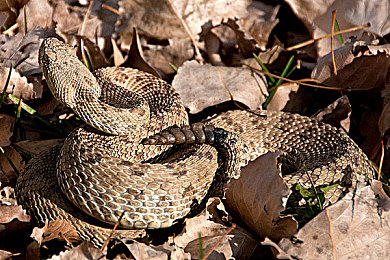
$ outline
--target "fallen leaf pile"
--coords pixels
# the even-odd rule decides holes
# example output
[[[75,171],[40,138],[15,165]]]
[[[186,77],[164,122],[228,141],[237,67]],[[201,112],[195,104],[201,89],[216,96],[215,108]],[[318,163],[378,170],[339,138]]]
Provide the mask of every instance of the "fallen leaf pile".
[[[390,259],[390,205],[388,180],[390,176],[390,46],[390,19],[388,15],[390,0],[354,1],[328,0],[231,1],[227,0],[144,0],[71,0],[7,0],[0,3],[0,259],[122,259]],[[382,174],[382,182],[374,180],[367,187],[363,178],[357,187],[338,202],[326,208],[303,225],[294,216],[283,214],[290,191],[281,177],[281,168],[278,162],[279,153],[269,153],[251,162],[242,169],[241,177],[228,184],[225,198],[210,197],[203,211],[187,219],[173,231],[156,231],[158,239],[148,241],[124,239],[111,241],[104,250],[96,248],[87,241],[81,241],[76,231],[64,220],[49,221],[44,227],[36,227],[24,210],[17,204],[14,189],[17,177],[31,158],[55,145],[62,143],[65,137],[81,122],[70,109],[58,103],[51,94],[38,65],[38,51],[42,40],[53,35],[76,48],[78,56],[92,69],[110,66],[134,67],[157,75],[171,83],[180,95],[192,121],[198,121],[230,109],[258,109],[263,108],[302,114],[330,124],[349,134],[378,167]],[[314,40],[331,33],[333,10],[339,28],[348,32],[318,40]],[[306,40],[310,43],[299,47],[294,46]],[[285,68],[290,59],[291,65]]]

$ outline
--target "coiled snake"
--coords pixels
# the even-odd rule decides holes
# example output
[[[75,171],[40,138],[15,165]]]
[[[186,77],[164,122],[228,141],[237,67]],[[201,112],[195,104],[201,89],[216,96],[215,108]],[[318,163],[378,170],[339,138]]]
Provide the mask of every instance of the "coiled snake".
[[[97,245],[103,243],[110,230],[110,224],[117,222],[121,213],[125,212],[120,222],[121,227],[129,229],[156,228],[167,227],[187,215],[194,201],[200,202],[205,196],[216,175],[225,175],[219,181],[239,175],[239,169],[248,162],[269,151],[282,150],[282,160],[289,172],[283,177],[291,187],[298,182],[310,189],[310,183],[303,171],[304,165],[316,186],[340,184],[326,195],[332,203],[355,184],[357,172],[372,178],[374,171],[366,156],[348,136],[331,126],[303,116],[280,112],[262,111],[263,117],[244,111],[230,111],[207,120],[208,124],[219,128],[201,128],[201,132],[213,138],[206,138],[210,144],[187,144],[165,145],[144,144],[144,138],[153,135],[168,143],[192,142],[205,143],[197,136],[193,141],[188,141],[196,130],[186,127],[188,120],[184,107],[178,95],[169,84],[149,74],[134,69],[113,67],[97,70],[92,74],[78,59],[73,48],[54,38],[43,40],[39,53],[39,62],[49,87],[55,97],[62,103],[72,108],[88,125],[74,130],[67,138],[62,146],[55,147],[30,161],[17,181],[16,190],[18,201],[39,225],[58,217],[69,221],[76,229],[81,237],[90,240]],[[119,236],[131,235],[131,230],[119,230]],[[177,141],[185,135],[187,141]]]

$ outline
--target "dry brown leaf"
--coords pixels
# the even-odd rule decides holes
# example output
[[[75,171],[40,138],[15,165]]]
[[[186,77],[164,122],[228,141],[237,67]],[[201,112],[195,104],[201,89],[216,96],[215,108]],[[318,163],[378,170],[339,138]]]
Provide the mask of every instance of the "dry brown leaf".
[[[367,29],[374,32],[379,35],[384,36],[390,32],[390,19],[388,15],[388,6],[389,4],[387,0],[372,0],[368,1],[362,0],[349,1],[339,0],[331,0],[327,1],[319,0],[286,0],[296,15],[301,19],[312,34],[312,38],[317,38],[330,33],[331,29],[332,11],[336,10],[336,18],[341,30],[365,24],[370,22],[371,26]],[[318,57],[322,57],[330,52],[330,38],[317,42]],[[352,36],[359,38],[362,34],[362,31],[356,31],[342,35],[344,40],[345,40]],[[340,42],[336,40],[334,43],[334,47],[336,48],[340,47]]]
[[[257,109],[265,101],[266,85],[266,79],[256,74],[252,74],[250,70],[242,68],[216,67],[208,65],[201,65],[194,61],[189,61],[184,64],[179,70],[173,81],[172,85],[179,93],[186,107],[188,107],[191,113],[195,114],[210,106],[216,105],[226,101],[230,101],[231,99],[229,92],[232,94],[234,100],[243,103],[251,109]]]
[[[321,58],[312,72],[312,78],[324,83],[338,87],[356,90],[365,90],[383,86],[386,82],[388,62],[388,58],[389,53],[387,45],[382,45],[382,52],[372,52],[370,49],[371,46],[367,45],[363,42],[354,42],[356,43],[346,45],[340,48],[335,50],[335,62],[337,70],[337,77],[333,73],[333,68],[331,55],[329,54]]]
[[[84,39],[84,43],[86,48],[88,49],[89,55],[90,55],[92,59],[92,63],[93,67],[94,70],[102,67],[106,67],[110,65],[110,62],[106,59],[104,54],[99,47],[94,42],[89,40],[90,39]],[[78,47],[78,51],[81,53],[81,44],[78,44],[77,47]],[[81,54],[80,55],[81,58]]]
[[[26,251],[26,259],[37,260],[43,259],[41,257],[41,253],[40,246],[37,241],[33,241],[27,246]]]
[[[4,148],[4,153],[0,153],[0,183],[4,184],[15,183],[18,174],[11,165],[9,161],[10,160],[13,164],[15,167],[17,171],[19,171],[23,168],[25,164],[22,160],[21,156],[13,147],[9,146]]]
[[[9,139],[13,134],[12,130],[15,121],[14,118],[8,115],[4,114],[0,114],[0,147],[2,147],[9,146],[11,143]]]
[[[322,121],[331,125],[335,127],[343,129],[344,131],[348,133],[350,128],[350,116],[352,111],[352,107],[346,94],[335,101],[326,108],[319,111],[315,116],[316,120]]]
[[[8,0],[6,1],[0,1],[0,26],[7,28],[13,25],[18,14],[18,10],[28,2],[28,0],[19,1],[17,0]]]
[[[22,77],[22,76],[12,68],[10,81],[8,86],[6,92],[12,94],[18,98],[22,97],[25,101],[26,100],[32,99],[36,97],[36,94],[34,90],[34,86],[32,83],[28,83],[26,77]],[[0,81],[5,83],[8,75],[9,73],[9,68],[4,67],[0,67]]]
[[[62,241],[76,242],[80,242],[81,240],[78,235],[74,228],[65,220],[58,219],[54,221],[50,221],[42,228],[34,228],[31,237],[35,240],[40,244],[55,239]]]
[[[46,30],[38,27],[34,27],[33,29],[29,31],[25,36],[19,33],[14,37],[6,38],[6,40],[2,41],[0,47],[0,64],[4,67],[8,68],[12,65],[18,73],[19,73],[23,76],[29,76],[37,74],[41,72],[38,63],[38,52],[40,44],[40,40],[49,36],[54,36],[54,31],[50,29]],[[40,82],[33,82],[33,89],[35,93],[35,97],[41,97],[42,91],[42,87]],[[30,80],[35,78],[29,77]]]
[[[89,17],[85,24],[85,30],[83,36],[98,45],[102,51],[106,45],[109,44],[110,39],[114,33],[115,24],[117,20],[118,15],[107,9],[102,7],[102,1],[94,1],[91,10]],[[118,0],[104,0],[104,5],[109,6],[114,9],[118,9]],[[82,12],[82,16],[84,19],[84,15]],[[89,4],[91,1],[86,2]]]
[[[378,124],[382,138],[390,127],[390,118],[389,120],[390,108],[389,104],[390,96],[389,84],[390,52],[390,44],[378,46],[366,45],[365,41],[359,41],[352,44],[348,44],[336,50],[335,51],[335,60],[338,73],[335,77],[332,72],[332,63],[330,54],[325,56],[319,60],[317,66],[312,72],[312,77],[326,84],[348,89],[353,90],[368,90],[376,88],[382,89],[382,97],[384,98],[383,107]],[[370,113],[369,117],[372,117],[372,113]]]
[[[166,251],[165,253],[164,250],[159,250],[157,247],[153,246],[149,246],[134,240],[121,240],[126,246],[135,259],[145,260],[149,259],[154,260],[163,260],[168,259],[168,255]]]
[[[234,20],[229,18],[226,22],[221,23],[231,28],[235,33],[235,39],[240,49],[241,53],[245,56],[252,56],[252,53],[256,53],[260,50],[265,50],[265,46],[267,45],[269,36],[272,30],[278,23],[278,19],[275,19],[280,6],[275,7],[271,7],[266,5],[262,3],[257,2],[251,4],[248,8],[248,15],[240,19],[236,19]]]
[[[81,259],[79,260],[88,259],[94,259],[105,260],[106,258],[102,251],[93,246],[90,242],[86,241],[85,241],[76,247],[66,251],[62,252],[58,255],[53,256],[48,259],[55,260],[62,260]]]
[[[22,207],[17,205],[13,188],[8,187],[4,187],[0,192],[0,222],[1,224],[5,224],[9,223],[13,220],[16,219],[20,221],[21,222],[29,222],[30,218],[25,212],[22,208]]]
[[[0,250],[0,259],[12,259],[12,257],[14,254],[10,252],[4,250]]]
[[[186,61],[190,59],[194,56],[194,49],[191,43],[188,39],[168,39],[169,45],[165,46],[156,45],[152,44],[148,44],[146,49],[144,51],[144,55],[145,59],[149,64],[155,68],[161,70],[165,74],[170,74],[175,72],[171,65],[171,64],[177,67],[179,67]]]
[[[292,218],[288,216],[284,217],[280,217],[280,212],[284,210],[283,200],[286,200],[290,192],[289,189],[281,177],[281,172],[277,164],[278,153],[268,153],[251,162],[247,166],[242,169],[240,178],[236,180],[231,181],[226,192],[226,201],[227,207],[235,212],[245,223],[253,231],[261,237],[269,237],[278,240],[284,237],[289,237],[297,232],[297,222]]]
[[[65,139],[51,139],[47,140],[43,140],[37,141],[26,140],[18,142],[14,144],[16,147],[21,149],[25,152],[33,156],[38,154],[44,151],[48,150],[52,147],[63,143]]]
[[[216,259],[215,257],[219,254],[223,254],[226,258],[233,257],[237,259],[249,259],[253,252],[256,248],[258,243],[256,239],[243,229],[238,226],[228,234],[229,227],[225,226],[221,218],[226,218],[227,214],[219,198],[210,198],[205,209],[195,217],[186,219],[186,226],[182,233],[174,238],[174,242],[178,247],[186,249],[184,251],[191,253],[191,259],[199,259],[200,255],[200,244],[199,236],[202,240],[203,252],[205,253],[212,249],[220,239],[222,239],[221,243],[214,249],[209,259]]]
[[[26,213],[21,206],[13,205],[8,205],[0,204],[0,223],[5,224],[10,222],[14,219],[17,219],[22,222],[29,222],[30,220],[30,218]]]
[[[114,39],[112,37],[111,39],[111,43],[113,47],[113,53],[114,65],[118,67],[122,64],[123,64],[125,60],[123,56]]]
[[[61,0],[53,2],[53,12],[52,16],[53,22],[57,23],[56,24],[56,28],[60,31],[64,33],[74,33],[78,31],[79,27],[80,26],[81,26],[83,16],[74,12],[70,12],[70,8],[68,4],[66,4],[64,0]]]
[[[53,9],[50,5],[47,0],[29,0],[26,6],[27,27],[27,31],[30,31],[34,27],[49,28],[51,25],[52,21],[51,21]],[[25,33],[24,28],[24,12],[22,11],[17,18],[17,22],[19,26],[19,30],[23,33]]]
[[[116,27],[116,32],[120,35],[121,49],[128,49],[131,41],[133,27],[136,27],[140,34],[157,39],[188,38],[188,35],[180,21],[173,11],[169,2],[171,2],[176,11],[186,24],[190,32],[194,38],[201,32],[201,26],[208,22],[219,23],[222,19],[246,16],[249,0],[232,1],[227,5],[225,0],[209,0],[200,2],[192,0],[181,1],[175,0],[167,0],[156,2],[151,0],[139,2],[128,0],[123,0],[119,3],[121,14],[118,19]]]
[[[281,111],[284,110],[286,106],[290,101],[293,94],[296,94],[299,88],[299,85],[295,83],[290,83],[292,84],[284,84],[278,87],[271,101],[267,107],[268,111],[269,110]],[[292,102],[297,102],[297,100],[292,100]]]
[[[293,256],[302,259],[390,259],[390,252],[384,249],[390,248],[390,227],[389,222],[390,212],[378,212],[378,205],[374,193],[371,188],[360,183],[355,191],[350,192],[339,202],[327,208],[300,230],[292,242],[288,239],[284,239],[278,244],[284,251]]]
[[[278,13],[279,9],[279,5],[275,7],[267,5],[261,2],[252,2],[248,9],[248,16],[243,18],[238,21],[238,25],[248,32],[255,41],[258,48],[264,51],[267,44],[269,36],[274,27],[278,24],[279,20],[275,18]]]
[[[139,36],[135,28],[134,29],[134,30],[132,42],[129,50],[126,59],[122,65],[124,67],[129,67],[137,69],[151,74],[157,77],[161,77],[157,71],[152,67],[144,60],[143,55],[142,47],[140,41]]]
[[[373,180],[371,184],[371,187],[375,195],[379,197],[378,202],[378,210],[381,210],[390,211],[390,198],[386,192],[384,191],[383,186],[386,186],[388,191],[390,187],[387,185],[379,181],[375,180]]]
[[[381,137],[385,136],[388,131],[389,131],[390,127],[390,83],[389,81],[386,85],[385,89],[382,91],[381,95],[383,98],[383,109],[381,114],[379,118],[378,124]]]
[[[329,54],[318,60],[317,65],[312,72],[312,78],[329,85],[354,90],[365,90],[375,88],[381,88],[387,83],[388,69],[390,65],[389,61],[390,49],[390,45],[374,46],[366,45],[365,42],[359,41],[352,44],[348,44],[340,48],[335,50],[335,61],[337,69],[337,76],[334,76],[333,71],[331,55]]]

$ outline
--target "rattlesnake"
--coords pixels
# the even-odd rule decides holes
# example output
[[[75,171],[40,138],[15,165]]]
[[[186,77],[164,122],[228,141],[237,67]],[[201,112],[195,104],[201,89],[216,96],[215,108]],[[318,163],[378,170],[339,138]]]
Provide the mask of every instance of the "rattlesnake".
[[[74,110],[88,125],[74,130],[61,146],[57,146],[30,161],[18,179],[15,191],[19,202],[40,226],[58,217],[69,221],[76,229],[82,238],[91,240],[95,245],[102,244],[121,213],[125,212],[120,224],[122,228],[135,229],[168,227],[189,213],[192,205],[203,200],[217,172],[217,182],[239,175],[239,167],[269,151],[282,151],[281,160],[288,173],[283,177],[290,187],[299,182],[305,187],[311,188],[307,176],[311,176],[315,186],[338,184],[326,197],[333,203],[350,188],[354,186],[358,172],[371,179],[375,171],[366,156],[347,135],[328,125],[307,117],[283,112],[261,111],[262,116],[250,112],[238,110],[229,111],[204,121],[216,127],[210,129],[217,139],[209,142],[214,144],[155,145],[145,144],[141,141],[152,134],[166,142],[169,138],[177,139],[178,135],[159,131],[176,126],[187,134],[188,117],[179,96],[169,84],[154,76],[134,69],[117,67],[101,69],[92,74],[78,59],[73,48],[54,38],[43,40],[39,54],[39,62],[49,87],[57,99]],[[134,232],[130,230],[119,230],[116,236],[134,236]],[[201,129],[207,134],[211,132]],[[308,174],[303,174],[305,168]]]

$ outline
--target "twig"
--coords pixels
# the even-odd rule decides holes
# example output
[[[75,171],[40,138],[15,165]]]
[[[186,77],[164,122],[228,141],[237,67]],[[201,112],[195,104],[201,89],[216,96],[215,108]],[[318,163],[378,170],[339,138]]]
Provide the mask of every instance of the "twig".
[[[69,246],[72,248],[74,248],[73,245],[67,237],[62,234],[62,232],[59,232],[59,237],[61,237],[68,245]]]
[[[15,24],[11,26],[11,27],[6,30],[2,32],[2,34],[10,36],[14,35],[14,31],[20,26],[18,25],[20,24],[16,23]]]
[[[323,39],[328,38],[332,36],[331,34],[327,34],[327,35],[314,39],[311,39],[295,45],[290,47],[286,48],[286,51],[290,51],[301,48],[305,46],[309,45],[315,42]],[[333,34],[333,36],[346,33],[355,31],[360,30],[365,28],[370,27],[370,23],[367,23],[367,24],[343,30],[340,31]]]
[[[263,71],[250,66],[246,65],[247,67],[260,73],[263,74],[277,78],[291,83],[295,83],[299,85],[302,85],[311,87],[324,89],[342,91],[347,89],[344,88],[340,88],[329,86],[320,85],[316,85],[305,83],[300,80],[293,80],[276,75],[275,74]],[[312,79],[309,80],[316,82],[316,80]]]
[[[112,7],[105,4],[102,4],[101,7],[110,11],[118,15],[122,14],[116,9],[115,9]]]
[[[337,75],[337,70],[335,61],[334,48],[334,31],[336,15],[336,11],[334,9],[332,12],[332,18],[331,35],[331,56],[333,68],[333,72],[336,77]]]
[[[214,245],[203,257],[202,260],[208,259],[207,258],[217,247],[223,240],[232,230],[236,228],[236,224],[233,223],[232,225],[225,233]]]
[[[378,180],[380,180],[381,172],[383,164],[384,157],[385,151],[383,140],[381,140],[381,155],[378,171]]]
[[[115,231],[124,215],[126,211],[123,211],[118,220],[111,231],[107,239],[101,248],[102,253],[103,252],[105,248],[108,244]]]
[[[173,4],[171,0],[166,1],[168,2],[172,9],[174,13],[177,17],[184,28],[191,41],[194,46],[194,48],[196,56],[196,60],[202,60],[202,57],[199,50],[195,40],[191,32],[186,23],[183,19],[179,14]]]

